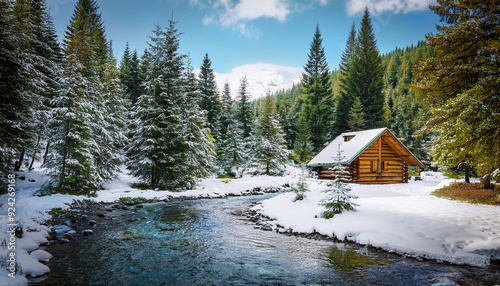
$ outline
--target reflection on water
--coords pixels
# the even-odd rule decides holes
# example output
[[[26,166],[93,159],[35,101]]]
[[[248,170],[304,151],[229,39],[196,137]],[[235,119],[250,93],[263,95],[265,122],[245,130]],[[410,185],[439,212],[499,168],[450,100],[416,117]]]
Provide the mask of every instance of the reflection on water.
[[[254,229],[254,225],[243,215],[251,204],[270,195],[262,196],[149,204],[139,211],[140,222],[114,221],[98,225],[93,236],[79,239],[68,244],[54,246],[49,250],[55,257],[50,264],[51,272],[48,278],[38,285],[250,285],[430,285],[452,281],[492,285],[498,269],[449,266],[431,262],[422,262],[379,251],[342,244],[335,244],[331,241],[319,241]]]

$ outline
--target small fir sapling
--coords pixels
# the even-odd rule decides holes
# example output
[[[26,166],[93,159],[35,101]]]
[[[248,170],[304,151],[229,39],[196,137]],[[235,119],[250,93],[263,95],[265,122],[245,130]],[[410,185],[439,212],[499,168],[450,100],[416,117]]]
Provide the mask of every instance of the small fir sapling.
[[[304,164],[301,164],[301,173],[299,181],[296,186],[293,187],[293,191],[295,192],[296,196],[294,201],[302,200],[305,198],[306,194],[309,190],[307,187],[307,181],[308,174],[307,169]]]
[[[354,210],[357,205],[352,201],[357,198],[357,197],[349,193],[351,188],[346,184],[351,181],[348,170],[342,164],[342,158],[340,148],[339,148],[338,154],[333,167],[328,170],[332,170],[335,177],[333,181],[329,182],[326,189],[322,191],[328,193],[319,203],[327,209],[322,214],[323,218],[329,219],[336,215],[341,213],[345,210]]]

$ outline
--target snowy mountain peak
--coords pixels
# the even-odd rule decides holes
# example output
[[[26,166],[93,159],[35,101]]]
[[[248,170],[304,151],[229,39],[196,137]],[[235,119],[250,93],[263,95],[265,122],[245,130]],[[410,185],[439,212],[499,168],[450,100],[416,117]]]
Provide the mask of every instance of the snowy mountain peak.
[[[239,66],[232,69],[231,73],[214,73],[219,90],[221,91],[226,81],[228,81],[230,85],[232,97],[236,98],[239,88],[241,78],[246,75],[251,99],[252,100],[263,97],[270,91],[273,93],[280,89],[289,88],[295,83],[297,83],[301,80],[302,69],[300,68],[263,63],[256,63]]]

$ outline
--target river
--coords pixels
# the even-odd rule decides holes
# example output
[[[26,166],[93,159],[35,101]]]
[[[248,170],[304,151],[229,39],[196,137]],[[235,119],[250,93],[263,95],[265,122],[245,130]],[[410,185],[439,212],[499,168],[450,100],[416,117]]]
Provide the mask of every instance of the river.
[[[499,265],[483,268],[449,265],[430,261],[419,261],[378,250],[350,244],[336,243],[330,240],[318,240],[257,229],[255,223],[251,222],[245,215],[250,206],[272,195],[262,195],[221,199],[190,200],[164,203],[146,204],[133,215],[139,221],[131,222],[118,216],[94,226],[94,235],[80,238],[67,244],[56,244],[47,250],[55,256],[49,264],[51,271],[47,278],[33,281],[33,285],[187,285],[452,285],[474,283],[469,285],[494,285],[500,276]]]

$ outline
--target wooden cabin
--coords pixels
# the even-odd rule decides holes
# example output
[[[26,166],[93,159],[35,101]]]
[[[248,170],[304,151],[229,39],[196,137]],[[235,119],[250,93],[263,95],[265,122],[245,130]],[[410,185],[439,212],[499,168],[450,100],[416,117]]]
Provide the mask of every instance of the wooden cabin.
[[[339,151],[340,153],[340,163],[348,168],[352,181],[361,184],[381,184],[404,183],[408,183],[408,167],[413,166],[424,167],[421,163],[408,149],[402,142],[398,140],[390,130],[386,128],[344,133],[336,138],[309,162],[308,166],[313,167],[318,173],[320,179],[331,179],[335,178],[335,174],[329,169],[339,161]]]

